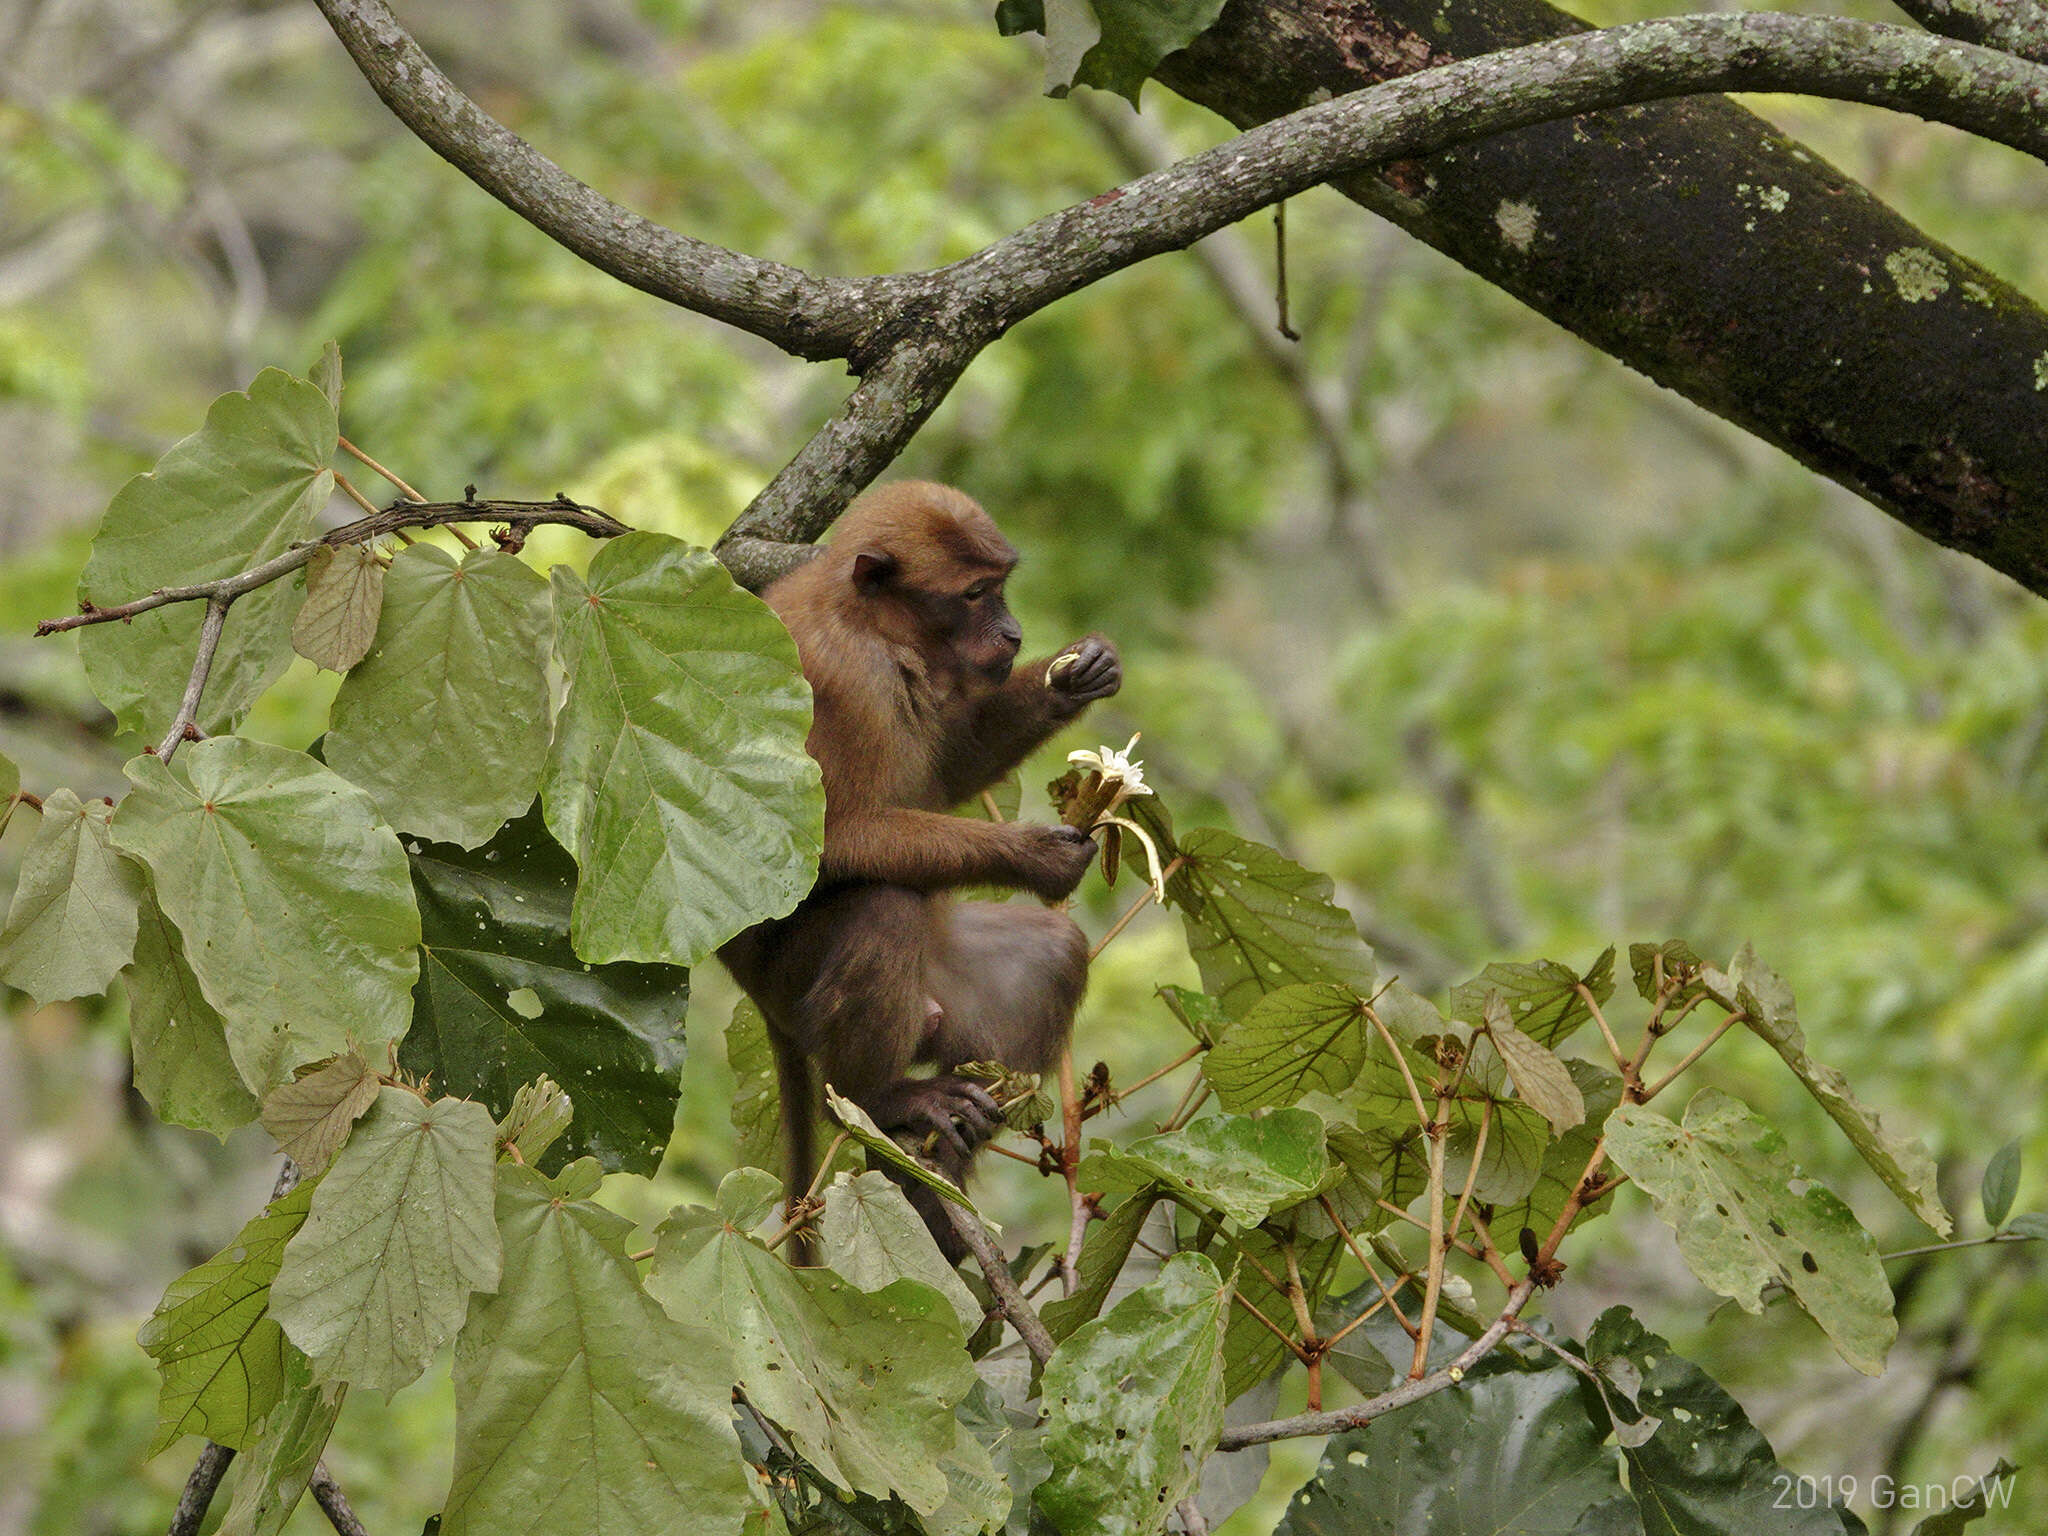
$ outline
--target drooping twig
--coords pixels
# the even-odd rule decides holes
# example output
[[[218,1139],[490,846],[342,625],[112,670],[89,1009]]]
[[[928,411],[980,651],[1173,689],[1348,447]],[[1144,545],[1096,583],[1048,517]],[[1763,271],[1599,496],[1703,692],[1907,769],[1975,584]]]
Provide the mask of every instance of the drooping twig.
[[[973,1254],[1002,1311],[1036,1361],[1042,1365],[1050,1359],[1056,1347],[1046,1327],[1022,1293],[985,1228],[973,1213],[949,1200],[938,1202],[958,1236]]]
[[[316,1464],[309,1482],[309,1490],[338,1536],[368,1536],[367,1531],[355,1514],[344,1493],[322,1460]]]

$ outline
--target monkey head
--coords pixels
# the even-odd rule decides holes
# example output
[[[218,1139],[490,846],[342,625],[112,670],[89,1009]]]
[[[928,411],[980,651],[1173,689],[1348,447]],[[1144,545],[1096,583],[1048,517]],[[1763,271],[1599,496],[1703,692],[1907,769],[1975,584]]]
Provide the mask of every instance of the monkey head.
[[[881,486],[859,500],[842,518],[830,546],[875,630],[930,661],[942,657],[965,673],[961,680],[969,686],[994,687],[1006,681],[1021,645],[1021,627],[1007,606],[1003,587],[1019,556],[979,505],[960,491],[934,483],[909,481]]]

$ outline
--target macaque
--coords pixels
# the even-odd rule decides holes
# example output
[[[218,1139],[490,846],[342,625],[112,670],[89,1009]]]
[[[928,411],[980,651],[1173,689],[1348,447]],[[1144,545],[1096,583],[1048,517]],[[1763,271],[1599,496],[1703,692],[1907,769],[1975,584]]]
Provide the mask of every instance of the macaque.
[[[983,1086],[954,1069],[977,1060],[1038,1073],[1058,1061],[1086,982],[1087,942],[1066,914],[1039,905],[957,901],[948,893],[965,886],[1011,887],[1056,901],[1074,890],[1096,850],[1089,835],[1065,826],[979,820],[947,813],[998,780],[1089,703],[1119,690],[1121,665],[1109,641],[1091,635],[1054,656],[1015,667],[1022,634],[1002,591],[1018,556],[980,506],[960,491],[927,482],[897,482],[872,490],[844,514],[824,551],[771,585],[763,596],[792,632],[815,700],[808,750],[821,766],[827,810],[818,885],[791,916],[746,930],[720,956],[766,1017],[778,1067],[792,1201],[815,1177],[811,1138],[816,1086],[821,1080],[860,1106],[885,1130],[916,1135],[948,1176],[963,1182],[976,1150],[1002,1126],[1001,1110]],[[927,1191],[908,1190],[950,1260],[965,1252]]]

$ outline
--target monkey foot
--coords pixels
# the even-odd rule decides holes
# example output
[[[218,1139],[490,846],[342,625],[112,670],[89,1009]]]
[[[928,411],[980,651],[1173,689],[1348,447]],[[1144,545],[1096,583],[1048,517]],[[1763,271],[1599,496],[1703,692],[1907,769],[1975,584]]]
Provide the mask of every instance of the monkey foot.
[[[934,1151],[943,1159],[964,1168],[977,1149],[1005,1125],[1001,1109],[984,1087],[964,1077],[940,1076],[929,1079],[907,1081],[899,1086],[896,1102],[886,1124],[887,1129],[935,1135]]]

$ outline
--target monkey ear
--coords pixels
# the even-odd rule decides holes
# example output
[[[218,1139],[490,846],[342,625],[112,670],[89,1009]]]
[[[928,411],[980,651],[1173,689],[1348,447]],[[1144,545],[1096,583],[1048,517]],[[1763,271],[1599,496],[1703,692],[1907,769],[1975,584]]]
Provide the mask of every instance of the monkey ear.
[[[863,550],[855,555],[853,563],[853,579],[857,588],[866,593],[877,592],[894,578],[898,569],[898,562],[895,556],[881,550]]]

